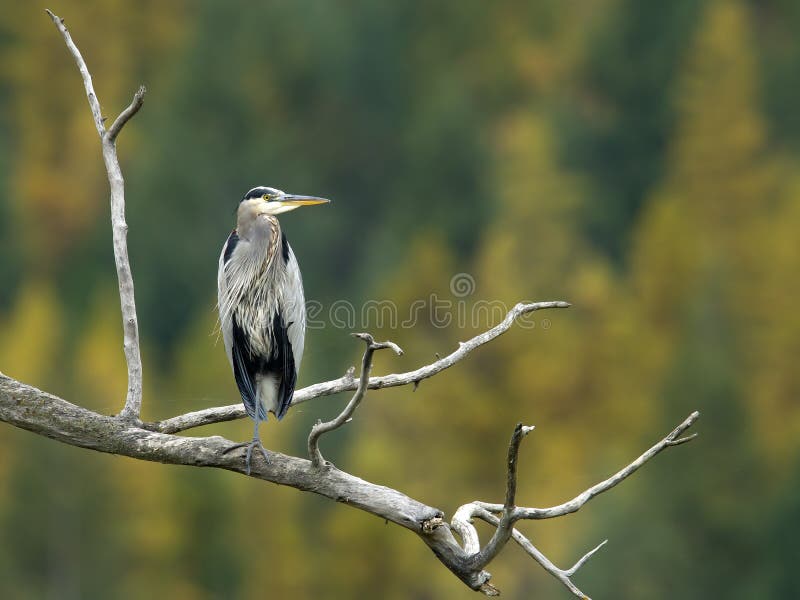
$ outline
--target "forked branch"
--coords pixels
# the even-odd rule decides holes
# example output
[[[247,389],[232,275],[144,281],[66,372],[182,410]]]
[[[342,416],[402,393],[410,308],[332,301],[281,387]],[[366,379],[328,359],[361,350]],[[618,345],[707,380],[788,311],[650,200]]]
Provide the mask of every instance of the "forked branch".
[[[451,525],[463,540],[464,550],[468,553],[470,567],[477,570],[487,565],[499,552],[511,537],[546,570],[557,578],[579,598],[589,598],[572,583],[570,578],[587,560],[605,544],[607,539],[582,557],[569,569],[564,570],[557,567],[542,554],[521,532],[513,528],[513,524],[521,520],[537,520],[562,516],[575,512],[596,496],[616,486],[663,450],[693,440],[697,434],[681,437],[699,418],[699,412],[695,411],[665,437],[625,467],[613,475],[586,490],[571,500],[550,508],[527,508],[514,506],[516,483],[516,459],[525,428],[520,424],[516,427],[509,446],[508,479],[505,504],[497,504],[475,501],[460,507],[454,515]],[[497,527],[489,543],[481,550],[477,532],[472,524],[473,518],[479,518]]]
[[[127,249],[127,226],[125,216],[124,181],[116,150],[116,138],[124,126],[142,107],[145,90],[143,86],[138,89],[131,104],[116,119],[110,129],[106,131],[99,100],[94,89],[91,74],[79,50],[73,41],[63,19],[46,9],[47,13],[61,34],[76,63],[82,78],[96,129],[100,137],[103,157],[109,184],[114,255],[118,279],[123,327],[123,343],[128,373],[128,385],[125,403],[121,413],[122,417],[134,422],[140,422],[143,382],[143,378],[133,280]]]

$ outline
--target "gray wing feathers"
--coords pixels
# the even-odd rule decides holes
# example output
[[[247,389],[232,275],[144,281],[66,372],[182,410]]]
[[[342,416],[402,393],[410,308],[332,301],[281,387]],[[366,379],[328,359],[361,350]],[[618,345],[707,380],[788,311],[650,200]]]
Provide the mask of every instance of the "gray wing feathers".
[[[304,342],[306,323],[306,315],[304,293],[301,274],[296,257],[289,247],[289,257],[287,262],[286,285],[287,292],[284,296],[283,303],[283,318],[288,328],[287,336],[294,356],[295,371],[299,372],[304,350]]]
[[[232,345],[232,322],[230,313],[221,309],[228,303],[228,285],[225,270],[225,265],[233,250],[229,248],[233,234],[231,235],[223,246],[219,259],[218,268],[218,306],[220,321],[220,330],[222,334],[225,351],[231,366],[233,366]]]

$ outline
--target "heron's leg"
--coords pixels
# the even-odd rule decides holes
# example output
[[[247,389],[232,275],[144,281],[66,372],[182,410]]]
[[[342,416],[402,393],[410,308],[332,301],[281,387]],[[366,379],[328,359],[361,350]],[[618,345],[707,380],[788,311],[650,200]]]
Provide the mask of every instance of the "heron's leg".
[[[260,403],[256,405],[255,418],[254,435],[252,440],[248,445],[246,456],[246,471],[249,476],[250,473],[251,456],[254,447],[258,447],[267,463],[269,463],[269,459],[261,441],[259,432],[260,416]]]
[[[245,447],[247,448],[245,461],[246,467],[246,474],[249,475],[251,470],[251,459],[253,448],[258,447],[267,463],[270,462],[266,451],[261,442],[259,433],[260,415],[260,411],[257,404],[254,421],[255,421],[254,434],[253,439],[249,442],[244,442],[231,445],[222,452],[225,454],[239,448]]]

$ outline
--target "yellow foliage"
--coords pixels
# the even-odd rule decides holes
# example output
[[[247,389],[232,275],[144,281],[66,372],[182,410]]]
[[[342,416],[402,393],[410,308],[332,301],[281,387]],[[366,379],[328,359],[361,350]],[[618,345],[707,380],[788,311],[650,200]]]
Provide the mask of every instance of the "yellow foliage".
[[[796,188],[779,184],[788,177],[783,158],[764,152],[765,131],[757,107],[755,70],[747,9],[739,2],[716,2],[709,5],[705,21],[690,52],[679,88],[678,121],[667,178],[650,203],[638,227],[634,250],[632,279],[649,326],[657,332],[653,347],[663,367],[675,360],[676,343],[690,311],[708,290],[718,288],[722,304],[717,307],[719,315],[731,315],[735,329],[735,352],[745,403],[760,428],[759,438],[777,465],[783,465],[797,445],[800,417],[794,399],[800,384],[795,370],[784,361],[795,352],[800,334],[794,310],[785,305],[796,278],[786,275],[797,271],[796,233],[800,224]]]
[[[127,388],[127,368],[122,346],[122,325],[119,313],[119,299],[114,286],[110,285],[97,290],[89,302],[91,318],[76,346],[74,354],[74,364],[70,370],[74,375],[76,388],[82,397],[81,405],[104,414],[113,414],[119,411],[124,402]]]
[[[8,375],[31,384],[46,387],[61,370],[63,331],[61,309],[55,297],[54,291],[45,281],[33,280],[20,289],[14,307],[5,320],[6,324],[0,332],[0,369]]]
[[[13,158],[10,202],[26,232],[24,255],[34,273],[46,273],[59,264],[59,259],[107,210],[108,186],[101,161],[98,136],[90,115],[75,64],[40,7],[23,3],[11,3],[5,7],[0,31],[18,40],[5,55],[0,72],[13,91],[9,104],[9,121],[15,123],[18,141]],[[69,20],[70,30],[88,61],[105,116],[113,118],[126,106],[140,82],[134,78],[142,62],[180,41],[175,21],[181,17],[181,2],[143,2],[133,11],[122,10],[127,4],[121,0],[105,0],[92,3],[90,18]],[[54,8],[63,15],[86,15],[86,3],[67,1]],[[126,144],[135,146],[135,133],[127,133]],[[101,22],[105,25],[100,30],[94,25]]]

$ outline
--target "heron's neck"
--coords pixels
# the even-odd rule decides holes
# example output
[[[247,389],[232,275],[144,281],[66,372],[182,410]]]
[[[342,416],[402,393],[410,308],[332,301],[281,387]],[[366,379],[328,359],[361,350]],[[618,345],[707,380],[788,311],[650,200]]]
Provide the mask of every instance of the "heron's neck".
[[[262,214],[253,218],[239,219],[237,230],[239,237],[247,241],[246,248],[250,263],[257,271],[267,268],[273,263],[273,259],[279,254],[279,248],[281,237],[281,230],[280,225],[276,217]]]
[[[257,243],[260,241],[268,241],[275,232],[280,233],[280,227],[277,219],[273,216],[264,213],[264,202],[259,200],[253,200],[240,203],[237,213],[237,230],[239,237],[244,239],[252,243]]]

